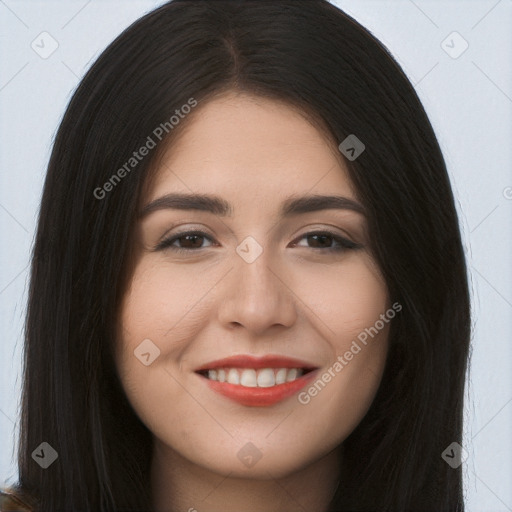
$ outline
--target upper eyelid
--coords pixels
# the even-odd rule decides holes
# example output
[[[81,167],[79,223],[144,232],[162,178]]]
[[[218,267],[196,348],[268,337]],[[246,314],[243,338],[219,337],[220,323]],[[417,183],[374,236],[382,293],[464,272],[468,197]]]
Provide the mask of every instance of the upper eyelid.
[[[308,227],[303,233],[294,235],[294,239],[300,236],[304,236],[313,233],[325,232],[342,237],[351,237],[351,235],[345,232],[341,228],[337,227]],[[169,234],[174,228],[172,228],[166,232],[159,240],[167,240],[167,239],[185,235],[198,233],[203,234],[211,238],[215,238],[215,235],[209,233],[208,229],[203,228],[199,227],[197,228],[192,227],[181,230],[175,233]],[[230,229],[230,233],[233,234],[233,233]],[[335,232],[339,230],[339,233]]]
[[[361,245],[353,239],[352,235],[338,233],[334,230],[338,230],[341,228],[328,227],[330,228],[322,227],[312,227],[293,237],[293,242],[299,241],[308,235],[317,234],[327,234],[331,236],[346,240],[357,245]],[[209,239],[211,242],[216,243],[216,240],[214,236],[209,234],[208,231],[202,228],[189,228],[169,235],[165,234],[156,245],[156,247],[171,241],[174,243],[179,238],[189,235],[195,235],[202,236]]]
[[[186,234],[192,232],[203,232],[209,236],[215,238],[215,235],[211,234],[209,228],[205,228],[203,224],[198,224],[196,228],[193,223],[186,223],[182,224],[177,224],[166,230],[159,240],[163,240],[171,236],[175,236],[181,234]],[[340,236],[352,237],[352,235],[346,230],[339,226],[319,223],[312,223],[314,224],[295,231],[297,233],[303,229],[308,230],[303,233],[306,234],[313,232],[326,230],[327,231],[338,231]],[[183,225],[187,226],[173,235],[167,235],[175,229],[180,229]],[[234,232],[230,227],[226,228],[231,236],[236,237]],[[299,236],[298,234],[292,236]]]
[[[362,226],[363,231],[360,233],[359,222],[353,225],[354,218],[349,216],[348,221],[349,230],[342,228],[339,224],[345,225],[347,222],[347,218],[343,215],[340,219],[332,218],[323,222],[321,219],[306,218],[300,219],[292,219],[285,221],[284,227],[278,228],[279,232],[287,230],[286,225],[293,225],[300,221],[301,225],[303,221],[312,220],[311,225],[299,229],[305,229],[313,231],[326,229],[331,231],[335,230],[334,235],[354,240],[358,238],[362,241],[366,239],[366,228]],[[169,233],[175,229],[179,229],[186,225],[184,232],[199,230],[203,231],[209,236],[215,238],[215,235],[209,234],[210,228],[205,227],[205,224],[200,220],[196,221],[184,217],[175,219],[170,226],[158,240],[166,240]],[[226,236],[236,241],[237,237],[232,227],[222,221],[222,227],[219,226],[221,230],[227,232],[222,236]],[[274,223],[267,232],[272,231],[277,227]],[[295,230],[293,237],[298,236],[299,230]],[[316,214],[311,211],[307,216]]]

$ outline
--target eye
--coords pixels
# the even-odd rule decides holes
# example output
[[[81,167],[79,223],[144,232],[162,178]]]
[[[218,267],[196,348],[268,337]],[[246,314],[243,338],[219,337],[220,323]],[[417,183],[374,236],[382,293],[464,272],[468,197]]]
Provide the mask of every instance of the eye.
[[[308,243],[312,244],[310,248],[326,252],[328,251],[335,252],[346,250],[362,248],[362,245],[337,234],[327,231],[315,231],[303,235],[296,240],[302,240],[306,239]],[[155,251],[166,249],[181,253],[191,252],[197,250],[205,248],[203,244],[205,240],[213,241],[209,235],[201,231],[189,231],[187,232],[179,233],[161,241],[155,248]],[[334,246],[331,245],[334,241]],[[301,246],[299,244],[294,245]]]
[[[156,251],[164,249],[170,249],[179,252],[189,252],[198,249],[202,249],[202,241],[205,239],[211,240],[211,238],[205,233],[201,231],[192,231],[188,232],[179,233],[169,238],[162,240],[155,248]],[[174,246],[175,242],[185,245],[183,247]]]
[[[304,234],[299,240],[307,239],[308,242],[314,245],[310,248],[326,251],[337,252],[345,250],[362,248],[362,245],[337,234],[327,231],[317,231]],[[332,246],[328,243],[332,240],[338,245]]]

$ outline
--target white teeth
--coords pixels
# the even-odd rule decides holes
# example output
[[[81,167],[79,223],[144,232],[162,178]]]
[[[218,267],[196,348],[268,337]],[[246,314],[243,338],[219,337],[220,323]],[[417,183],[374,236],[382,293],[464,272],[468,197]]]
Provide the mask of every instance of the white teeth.
[[[258,387],[270,387],[275,385],[275,381],[274,370],[270,368],[266,368],[259,371],[257,377],[257,383]]]
[[[282,384],[293,381],[302,376],[304,371],[298,368],[264,368],[259,370],[244,368],[222,368],[208,370],[207,376],[211,380],[249,387],[259,387],[264,388]]]
[[[240,383],[242,386],[251,387],[256,387],[257,385],[256,372],[254,369],[244,369],[241,374]]]
[[[240,378],[239,374],[237,370],[233,368],[231,368],[228,373],[227,378],[227,382],[231,384],[240,384]]]
[[[275,379],[275,383],[278,384],[282,384],[286,382],[287,370],[286,368],[280,368],[276,373]]]
[[[288,374],[286,380],[288,382],[295,380],[297,377],[297,373],[298,375],[297,369],[293,368],[288,371]]]

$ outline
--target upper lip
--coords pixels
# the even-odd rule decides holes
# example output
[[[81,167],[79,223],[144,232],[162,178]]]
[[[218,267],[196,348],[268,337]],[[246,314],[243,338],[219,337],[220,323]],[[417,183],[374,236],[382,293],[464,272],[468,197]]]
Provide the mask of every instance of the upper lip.
[[[279,355],[267,355],[260,357],[249,355],[236,355],[209,362],[194,370],[197,372],[211,369],[231,367],[236,368],[252,368],[256,369],[267,368],[300,368],[308,370],[315,370],[317,367],[306,361]]]

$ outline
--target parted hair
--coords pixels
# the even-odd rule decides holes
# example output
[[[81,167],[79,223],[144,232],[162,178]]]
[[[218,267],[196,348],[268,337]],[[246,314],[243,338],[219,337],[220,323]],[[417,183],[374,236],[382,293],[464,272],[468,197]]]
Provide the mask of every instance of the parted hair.
[[[463,397],[470,336],[470,309],[466,264],[455,203],[446,167],[434,130],[410,81],[385,46],[349,15],[325,0],[173,0],[141,17],[119,35],[94,62],[72,95],[55,137],[45,180],[32,256],[25,336],[20,432],[18,450],[19,480],[10,490],[37,512],[151,511],[149,474],[152,437],[128,402],[115,370],[113,355],[118,307],[124,293],[137,206],[155,159],[147,157],[102,200],[93,195],[172,112],[193,97],[200,105],[224,91],[234,90],[282,101],[305,112],[325,128],[325,134],[336,146],[353,133],[366,145],[358,159],[345,162],[359,199],[368,213],[368,228],[376,259],[391,295],[404,308],[391,324],[389,351],[380,387],[369,411],[343,444],[340,484],[328,511],[414,511],[463,512],[462,468],[451,468],[440,455],[454,441],[462,444]],[[58,452],[58,459],[45,470],[35,463],[30,453],[45,440]]]

